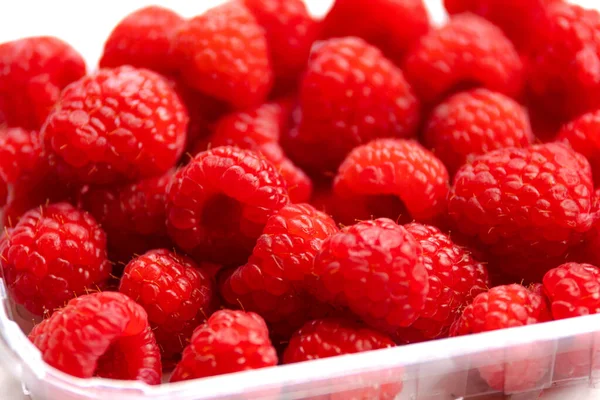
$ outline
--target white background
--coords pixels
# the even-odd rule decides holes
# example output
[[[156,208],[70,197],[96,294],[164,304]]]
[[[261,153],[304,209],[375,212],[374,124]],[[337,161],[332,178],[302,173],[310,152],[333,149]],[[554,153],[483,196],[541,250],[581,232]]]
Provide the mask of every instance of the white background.
[[[45,35],[54,35],[66,41],[78,50],[84,57],[90,70],[95,68],[102,52],[103,44],[113,27],[127,14],[141,7],[152,4],[160,5],[173,9],[185,17],[190,17],[198,14],[210,7],[225,1],[222,0],[173,0],[169,1],[119,0],[94,1],[76,0],[0,0],[0,43],[28,36]],[[583,387],[548,391],[542,395],[542,400],[587,400],[600,399],[600,391],[593,391]],[[0,399],[20,400],[20,385],[9,377],[0,366]],[[429,8],[433,21],[440,24],[445,18],[441,0],[424,0]],[[325,15],[333,0],[305,0],[311,12],[318,16]],[[598,0],[580,0],[571,2],[590,8],[599,7]],[[367,5],[369,0],[364,0]]]

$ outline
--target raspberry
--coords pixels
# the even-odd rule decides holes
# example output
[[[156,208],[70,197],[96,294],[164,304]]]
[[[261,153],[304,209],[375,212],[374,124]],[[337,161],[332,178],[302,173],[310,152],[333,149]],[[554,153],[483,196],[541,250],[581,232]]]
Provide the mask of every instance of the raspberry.
[[[260,236],[268,218],[288,203],[289,199],[285,184],[281,176],[269,162],[256,153],[229,146],[222,146],[199,154],[175,175],[167,195],[167,226],[169,235],[178,246],[199,260],[219,262],[224,264],[245,262],[253,247],[256,239]]]
[[[395,62],[401,62],[408,49],[422,36],[429,31],[429,17],[423,0],[371,0],[367,5],[361,0],[336,0],[332,8],[327,15],[323,23],[323,37],[335,37],[356,36],[381,49],[386,56]]]
[[[583,115],[579,117],[562,127],[557,137],[557,141],[562,141],[568,143],[573,149],[587,158],[591,165],[595,184],[596,186],[600,185],[600,109]]]
[[[585,315],[595,314],[600,312],[600,269],[590,264],[566,263],[547,272],[543,279],[544,290],[548,297],[551,303],[551,311],[554,319],[562,319]]]
[[[195,330],[189,345],[185,348],[182,359],[174,370],[171,380],[173,382],[273,366],[277,364],[277,357],[276,352],[269,339],[268,330],[264,320],[258,315],[251,312],[221,310],[214,313],[205,324],[201,325]]]
[[[305,67],[311,47],[318,34],[318,24],[310,15],[303,0],[243,0],[244,4],[252,13],[260,25],[264,28],[274,72],[278,80],[285,82],[292,80],[296,80]]]
[[[77,377],[86,378],[97,376],[125,380],[140,380],[149,384],[159,384],[161,380],[161,363],[159,349],[147,321],[147,316],[143,308],[121,293],[101,292],[86,295],[73,299],[62,309],[57,311],[48,318],[35,326],[29,335],[29,339],[41,351],[43,360],[55,368]]]
[[[269,59],[267,41],[264,31],[249,10],[238,2],[229,2],[209,10],[204,14],[186,21],[178,31],[175,40],[175,55],[178,61],[182,76],[189,85],[202,92],[225,101],[237,108],[246,108],[261,104],[265,99],[272,85],[273,73]]]
[[[488,273],[484,265],[475,260],[468,251],[452,242],[450,238],[435,227],[416,223],[412,223],[404,226],[422,246],[424,264],[429,276],[429,290],[421,316],[410,327],[396,332],[402,342],[418,342],[447,336],[450,327],[464,306],[469,304],[476,295],[487,290],[489,285]]]
[[[435,104],[449,94],[472,87],[481,86],[516,98],[522,91],[524,69],[520,58],[512,43],[504,35],[501,30],[482,18],[471,14],[461,14],[451,18],[447,25],[424,36],[420,40],[408,53],[404,65],[404,71],[408,80],[413,86],[419,98],[425,103]]]
[[[550,321],[551,317],[545,299],[541,293],[540,285],[534,286],[531,290],[516,284],[498,286],[476,296],[471,304],[464,309],[461,316],[457,319],[451,329],[451,336],[464,335],[514,327]],[[507,392],[531,390],[537,386],[550,367],[552,361],[549,350],[543,344],[533,343],[528,345],[513,347],[510,355],[503,355],[504,351],[489,351],[477,356],[474,360],[477,364],[483,365],[478,368],[481,376],[493,389]]]
[[[319,44],[313,49],[306,72],[300,85],[300,101],[301,121],[298,129],[290,133],[288,148],[295,161],[301,165],[321,173],[334,172],[347,154],[356,146],[379,137],[410,137],[415,135],[419,121],[419,104],[401,71],[382,55],[378,49],[357,38],[329,39]]]
[[[64,178],[81,182],[103,184],[126,180],[135,180],[160,174],[172,168],[183,151],[188,116],[176,93],[162,77],[152,71],[125,66],[114,69],[101,70],[70,85],[61,95],[55,108],[49,116],[42,130],[45,149],[49,152],[50,160]]]
[[[358,147],[351,151],[338,170],[334,183],[334,189],[337,195],[353,203],[365,201],[370,202],[371,216],[397,218],[403,205],[412,217],[421,220],[431,220],[445,212],[446,199],[449,183],[448,173],[441,161],[415,141],[399,139],[379,139]],[[384,207],[392,203],[388,199],[392,197],[400,199],[401,206]]]
[[[448,201],[449,213],[456,228],[468,237],[473,238],[496,259],[513,275],[533,279],[540,279],[544,272],[553,266],[551,260],[564,259],[572,248],[581,242],[597,217],[593,204],[594,199],[591,169],[585,158],[563,145],[555,143],[535,145],[525,149],[509,148],[497,150],[477,157],[457,171]]]
[[[10,126],[18,126],[28,129],[39,129],[59,97],[60,91],[70,83],[77,80],[85,75],[86,69],[84,60],[71,46],[57,38],[51,37],[31,37],[0,44],[0,126],[4,123]]]
[[[148,320],[152,327],[163,358],[169,360],[178,357],[189,340],[195,328],[207,319],[214,301],[212,283],[210,277],[205,273],[188,257],[177,255],[165,249],[159,249],[150,251],[130,261],[126,267],[120,282],[119,291],[134,299],[138,304],[142,305],[148,314]]]
[[[246,264],[236,269],[222,286],[222,295],[229,304],[259,313],[268,323],[283,325],[280,329],[290,334],[313,316],[323,306],[305,293],[313,281],[313,264],[315,256],[321,248],[323,241],[338,231],[336,224],[330,217],[307,204],[290,204],[281,209],[267,221],[262,235],[258,238],[252,254]]]
[[[365,328],[359,324],[349,320],[337,319],[323,319],[306,322],[303,327],[292,336],[283,356],[283,363],[286,364],[329,357],[346,354],[350,354],[384,348],[394,347],[394,342],[388,337],[378,332]]]
[[[575,5],[560,2],[548,6],[548,22],[540,26],[536,33],[537,41],[533,51],[529,54],[528,61],[530,70],[528,83],[534,107],[543,110],[543,116],[553,115],[564,120],[571,119],[583,113],[600,107],[600,70],[597,66],[600,62],[600,13],[596,10],[587,10]]]
[[[452,176],[467,161],[470,155],[482,154],[499,148],[510,147],[527,147],[533,142],[533,135],[527,113],[523,107],[512,99],[501,94],[484,89],[477,89],[457,94],[449,98],[435,108],[429,117],[424,134],[425,142],[446,166]]]
[[[146,68],[162,74],[171,75],[177,72],[177,63],[173,56],[172,42],[179,26],[183,24],[183,18],[171,10],[157,6],[149,6],[138,10],[126,16],[113,30],[105,43],[103,54],[99,63],[101,68],[112,68],[124,65],[129,65],[140,68]]]
[[[364,221],[348,227],[326,239],[314,262],[314,272],[317,282],[311,289],[319,300],[341,306],[348,306],[351,311],[377,328],[390,332],[402,327],[407,327],[417,319],[424,307],[429,288],[427,271],[423,263],[421,246],[405,228],[396,224],[390,220],[384,218],[370,221]]]
[[[20,128],[9,128],[0,132],[0,182],[3,181],[7,185],[11,184],[20,179],[32,180],[36,180],[46,172],[47,168],[42,152],[42,148],[38,132],[25,130]]]
[[[80,206],[93,215],[107,233],[109,253],[113,261],[129,262],[133,254],[142,254],[156,247],[157,244],[169,244],[165,223],[166,190],[173,174],[171,171],[161,176],[149,178],[133,183],[109,186],[85,187],[81,192],[79,199]]]
[[[546,7],[553,2],[563,1],[561,0],[448,0],[444,0],[444,6],[450,15],[467,12],[471,12],[485,18],[503,30],[506,35],[515,45],[519,49],[527,49],[531,44],[532,31],[538,28],[541,24],[545,23],[546,11]]]
[[[0,262],[7,285],[15,301],[22,305],[34,314],[41,315],[45,312],[51,312],[62,306],[73,297],[101,287],[109,277],[111,266],[106,257],[106,236],[91,215],[81,211],[66,203],[58,203],[31,210],[24,215],[13,229],[8,230],[0,242]]]

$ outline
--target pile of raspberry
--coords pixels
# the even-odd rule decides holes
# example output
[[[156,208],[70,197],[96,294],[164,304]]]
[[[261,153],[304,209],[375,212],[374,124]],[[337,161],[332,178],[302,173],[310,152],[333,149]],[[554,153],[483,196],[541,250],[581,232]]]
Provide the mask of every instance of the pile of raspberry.
[[[40,321],[28,335],[47,363],[78,378],[102,377],[158,384],[206,377],[600,313],[600,134],[600,12],[553,0],[444,0],[450,19],[442,26],[431,25],[423,0],[337,0],[323,20],[312,18],[302,0],[234,0],[187,19],[159,6],[145,7],[125,17],[109,35],[98,67],[88,71],[82,57],[70,45],[54,37],[31,37],[0,44],[0,201],[3,229],[0,248],[2,276],[16,307]],[[480,366],[479,375],[492,389],[513,392],[535,387],[547,372],[545,358],[529,357],[521,363]],[[351,391],[347,398],[395,398],[402,389],[402,377],[396,376],[388,383]],[[560,361],[563,377],[589,370],[575,354]]]

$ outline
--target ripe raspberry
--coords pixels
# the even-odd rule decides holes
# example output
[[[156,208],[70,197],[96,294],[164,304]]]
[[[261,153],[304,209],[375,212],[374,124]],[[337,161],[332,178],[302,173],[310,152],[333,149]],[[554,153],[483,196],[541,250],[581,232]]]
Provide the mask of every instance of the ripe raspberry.
[[[20,128],[11,128],[4,130],[0,130],[0,181],[8,185],[13,183],[20,179],[35,180],[47,172],[48,167],[42,154],[42,148],[38,132],[25,130]]]
[[[313,282],[313,264],[315,256],[321,248],[323,241],[338,231],[336,224],[330,217],[307,204],[291,204],[284,207],[268,219],[262,235],[258,238],[252,254],[246,264],[236,269],[221,287],[223,298],[231,305],[259,313],[268,323],[283,325],[278,329],[290,334],[311,318],[317,315],[318,309],[324,307],[305,293]]]
[[[396,335],[401,342],[418,342],[447,336],[450,327],[462,309],[471,302],[476,295],[487,290],[489,286],[488,272],[485,266],[474,259],[470,252],[452,242],[450,238],[435,227],[416,223],[412,223],[404,226],[422,246],[424,264],[429,276],[429,290],[421,316],[408,328],[398,331]]]
[[[525,149],[509,148],[501,149],[476,157],[473,162],[465,165],[456,174],[448,203],[449,213],[459,231],[475,240],[514,275],[533,280],[540,279],[544,272],[554,264],[548,260],[560,260],[568,255],[569,250],[580,243],[591,229],[597,213],[593,207],[594,196],[591,169],[585,158],[563,145],[555,143],[535,145]]]
[[[557,141],[562,141],[568,143],[573,149],[587,158],[590,163],[592,168],[592,172],[596,186],[600,185],[600,109],[583,115],[579,117],[562,127],[557,137]]]
[[[186,111],[175,92],[163,78],[152,71],[125,66],[114,69],[101,70],[70,85],[61,95],[55,108],[49,116],[42,130],[44,145],[49,154],[51,162],[63,177],[85,183],[112,183],[124,180],[135,180],[160,174],[173,167],[184,148],[188,117]]]
[[[458,14],[467,12],[471,12],[485,18],[503,30],[506,35],[515,45],[519,49],[527,49],[531,43],[532,30],[536,29],[542,24],[546,22],[546,7],[553,2],[563,1],[561,0],[444,0],[444,5],[449,14]]]
[[[81,296],[70,301],[65,308],[57,311],[48,318],[35,326],[29,335],[29,339],[41,351],[43,360],[55,368],[77,377],[86,378],[97,376],[125,380],[139,380],[149,384],[159,384],[161,380],[161,363],[159,349],[147,321],[147,316],[143,308],[123,294],[112,292],[100,292]]]
[[[60,91],[70,83],[77,80],[85,75],[86,71],[85,63],[81,56],[68,44],[54,37],[31,37],[0,44],[0,126],[4,123],[10,126],[18,126],[28,129],[39,129],[59,97]]]
[[[165,208],[166,204],[166,190],[173,173],[170,171],[161,176],[144,179],[135,183],[109,186],[85,187],[81,192],[79,199],[80,207],[91,213],[107,233],[108,239],[108,247],[111,260],[127,263],[134,254],[142,254],[156,247],[157,244],[168,245],[169,241],[165,224],[166,218]]]
[[[261,104],[265,99],[272,85],[273,73],[270,63],[265,33],[249,10],[238,2],[229,2],[209,10],[203,14],[186,21],[178,31],[174,43],[176,56],[182,76],[189,85],[206,94],[222,99],[237,108],[246,108]]]
[[[533,135],[527,113],[522,106],[507,96],[484,89],[476,89],[471,91],[459,93],[449,98],[436,107],[431,114],[425,128],[424,138],[427,145],[446,166],[452,176],[468,159],[469,155],[479,155],[499,148],[510,147],[527,147],[533,142]]]
[[[540,108],[545,116],[553,115],[564,120],[569,120],[583,113],[600,107],[600,70],[597,66],[600,62],[600,12],[565,3],[558,2],[548,7],[548,22],[537,28],[535,36],[537,40],[533,51],[529,54],[528,61],[530,70],[528,83],[532,98],[531,102],[535,108]]]
[[[182,359],[174,370],[171,380],[173,382],[273,366],[277,364],[277,357],[276,352],[269,339],[269,332],[263,319],[258,315],[251,312],[221,310],[214,313],[205,324],[201,325],[195,330],[189,345],[185,348]]]
[[[422,37],[407,55],[403,70],[408,80],[413,86],[420,100],[429,104],[435,104],[449,94],[472,87],[481,86],[515,97],[521,93],[523,82],[523,65],[519,56],[513,45],[504,35],[501,30],[482,18],[471,14],[461,14],[451,18],[447,25]]]
[[[156,340],[161,349],[163,360],[171,360],[180,356],[183,349],[190,339],[194,329],[208,318],[211,312],[211,308],[214,302],[211,278],[205,273],[199,269],[197,264],[187,257],[175,254],[165,249],[159,249],[150,251],[132,260],[126,267],[120,282],[119,291],[134,299],[138,304],[142,305],[148,314],[148,319],[153,329]]]
[[[566,263],[547,272],[543,278],[544,290],[548,297],[551,303],[552,316],[556,319],[561,319],[579,316],[600,313],[600,269],[590,264]]]
[[[140,9],[126,16],[113,30],[104,45],[104,51],[99,64],[101,68],[112,68],[124,65],[129,65],[140,68],[146,68],[162,74],[171,75],[177,72],[177,63],[173,56],[172,42],[179,27],[184,22],[183,18],[171,10],[157,6],[148,6]]]
[[[401,71],[382,55],[378,49],[357,38],[329,39],[314,47],[308,66],[300,86],[300,101],[301,120],[298,129],[290,133],[287,146],[295,161],[299,164],[321,173],[334,172],[347,154],[356,146],[379,137],[410,137],[415,135],[419,121],[419,104]]]
[[[268,218],[289,202],[288,194],[284,181],[272,165],[261,156],[253,152],[229,146],[222,146],[199,154],[175,175],[167,193],[167,223],[168,233],[177,245],[199,260],[229,263],[243,263],[251,252],[256,240],[260,236]]]
[[[539,285],[535,286],[530,290],[520,285],[512,284],[504,286],[498,286],[476,296],[471,304],[464,309],[461,316],[456,320],[451,329],[451,336],[464,335],[539,323],[548,321],[552,319]],[[541,344],[535,343],[510,349],[513,354],[505,356],[497,351],[486,352],[480,355],[480,362],[479,372],[482,377],[493,389],[508,392],[529,390],[538,387],[539,381],[547,372],[552,360],[548,355],[549,351]]]
[[[398,139],[379,139],[353,149],[340,166],[334,182],[334,189],[337,195],[353,203],[365,201],[375,198],[371,216],[378,217],[398,218],[398,214],[390,214],[398,211],[399,207],[384,207],[391,203],[384,198],[398,197],[412,218],[423,220],[432,220],[445,212],[449,181],[448,173],[441,161],[415,141]]]
[[[244,5],[248,8],[265,31],[266,37],[274,72],[278,80],[285,82],[292,80],[296,80],[305,67],[312,45],[318,34],[318,24],[310,15],[303,0],[243,0]]]
[[[332,8],[327,15],[323,23],[322,34],[325,38],[335,37],[356,36],[381,49],[386,56],[395,62],[400,63],[408,49],[423,35],[429,31],[429,17],[423,0],[371,0],[367,5],[361,0],[336,0]]]
[[[287,158],[279,144],[280,137],[287,128],[287,119],[289,115],[291,106],[282,102],[277,103],[268,103],[247,111],[235,112],[226,116],[217,122],[212,135],[208,140],[208,144],[212,147],[228,145],[259,152],[279,170],[287,185],[291,201],[296,203],[308,201],[312,191],[312,183],[310,179],[302,170],[297,167]]]
[[[390,220],[382,219],[364,221],[348,227],[326,239],[314,262],[314,272],[317,282],[311,288],[319,300],[341,306],[348,306],[351,311],[375,327],[392,333],[401,327],[407,327],[417,319],[423,309],[429,288],[427,271],[424,266],[421,246],[407,230]]]
[[[109,276],[112,267],[106,257],[106,236],[91,215],[81,211],[66,203],[59,203],[34,209],[26,213],[13,229],[7,231],[0,242],[0,263],[9,289],[15,301],[37,315],[41,315],[45,312],[51,312],[62,306],[73,297],[96,289],[104,284]]]

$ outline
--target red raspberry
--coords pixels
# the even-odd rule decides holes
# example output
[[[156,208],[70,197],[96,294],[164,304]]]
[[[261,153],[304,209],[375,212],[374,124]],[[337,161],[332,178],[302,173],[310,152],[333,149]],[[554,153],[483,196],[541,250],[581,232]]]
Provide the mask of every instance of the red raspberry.
[[[172,168],[184,149],[188,116],[176,93],[162,77],[152,71],[125,66],[114,69],[101,70],[74,83],[64,90],[56,106],[49,116],[42,130],[44,145],[61,176],[84,183],[111,183],[124,180],[135,180],[160,174]]]
[[[323,241],[338,231],[336,224],[330,217],[307,204],[289,204],[268,219],[262,235],[258,238],[252,254],[246,264],[236,269],[221,287],[222,295],[229,304],[259,313],[268,323],[283,325],[278,329],[290,334],[317,313],[323,306],[305,293],[313,282],[313,264],[315,256],[321,248]]]
[[[303,0],[243,0],[244,4],[252,13],[260,25],[264,28],[274,72],[278,80],[284,83],[291,80],[296,80],[305,67],[312,45],[318,35],[318,24],[310,15]]]
[[[568,143],[573,149],[587,158],[590,163],[592,168],[592,172],[596,186],[600,185],[600,109],[583,115],[579,117],[562,127],[557,137],[557,141],[562,141]]]
[[[211,279],[208,275],[199,269],[197,264],[187,257],[175,254],[165,249],[150,251],[130,261],[126,267],[120,282],[119,291],[125,294],[144,307],[160,348],[163,359],[170,360],[178,358],[191,337],[194,329],[209,317],[214,301],[214,297]]]
[[[41,315],[45,312],[51,312],[62,306],[73,297],[96,289],[104,284],[110,275],[111,266],[106,257],[106,236],[91,215],[81,211],[66,203],[60,203],[33,209],[26,213],[14,228],[7,231],[0,242],[0,262],[8,287],[17,303],[21,304],[34,314]]]
[[[318,299],[338,306],[348,306],[350,310],[377,328],[394,333],[399,327],[407,327],[417,319],[423,309],[429,288],[427,271],[423,263],[421,246],[405,228],[388,219],[367,220],[348,227],[326,239],[314,262],[314,274],[317,279],[316,284],[311,287]]]
[[[504,35],[501,30],[482,18],[471,14],[461,14],[451,18],[447,25],[424,36],[407,54],[404,69],[407,79],[413,86],[419,98],[429,104],[434,104],[453,92],[476,86],[482,86],[505,94],[512,97],[518,96],[521,92],[523,84],[523,65],[519,56],[513,45]]]
[[[266,159],[272,163],[280,172],[287,184],[290,200],[295,203],[308,201],[312,191],[312,183],[310,179],[302,170],[297,167],[287,158],[279,144],[280,137],[287,128],[287,120],[290,112],[288,104],[280,103],[268,103],[247,111],[235,112],[226,116],[217,122],[212,135],[208,140],[208,144],[212,147],[229,145],[262,153]],[[201,147],[200,151],[207,150]]]
[[[571,119],[583,113],[600,107],[600,51],[600,12],[582,8],[578,6],[560,2],[548,6],[548,23],[542,25],[536,29],[537,42],[528,59],[530,72],[528,84],[532,97],[532,105],[543,110],[543,116],[553,115],[564,120]]]
[[[444,0],[444,5],[449,14],[458,14],[466,12],[471,12],[481,16],[487,19],[503,30],[506,35],[515,45],[519,49],[526,49],[529,47],[533,30],[537,29],[545,21],[547,5],[553,2],[563,1],[561,0]]]
[[[166,190],[173,174],[171,171],[161,176],[149,178],[133,183],[111,186],[85,187],[81,192],[79,199],[80,206],[93,215],[107,233],[109,253],[112,260],[127,263],[134,254],[142,254],[160,245],[167,245],[169,241],[165,225],[166,217],[165,209],[166,203]]]
[[[43,360],[55,368],[77,377],[86,378],[97,376],[125,380],[139,380],[149,384],[159,384],[161,380],[161,363],[159,349],[147,321],[147,316],[143,308],[123,294],[112,292],[101,292],[81,296],[70,301],[65,308],[59,310],[33,328],[28,337],[41,352]]]
[[[336,0],[333,6],[327,15],[323,23],[323,37],[335,37],[356,36],[381,49],[386,56],[392,60],[399,63],[407,51],[420,37],[429,31],[429,17],[423,0],[372,0],[366,5],[363,0]]]
[[[38,132],[25,130],[20,128],[11,128],[4,130],[0,130],[0,182],[10,185],[20,179],[37,181],[41,177],[47,172],[48,167],[42,154],[42,148]]]
[[[184,22],[183,18],[171,10],[157,6],[149,6],[130,13],[113,29],[104,46],[104,51],[99,64],[101,68],[111,68],[126,65],[142,68],[146,68],[160,73],[170,75],[177,72],[177,64],[172,52],[172,42],[179,27]]]
[[[81,56],[68,44],[54,37],[31,37],[0,44],[0,126],[4,123],[10,126],[18,126],[28,129],[39,129],[59,97],[60,91],[70,83],[77,80],[85,75],[86,71],[85,63]]]
[[[419,121],[419,104],[401,71],[382,55],[378,49],[357,38],[340,38],[322,42],[313,49],[308,66],[300,86],[300,103],[301,119],[299,128],[289,134],[288,147],[296,162],[321,173],[334,172],[347,154],[356,146],[379,137],[410,137],[415,135]]]
[[[263,319],[258,315],[251,312],[221,310],[214,313],[205,324],[201,325],[195,330],[190,343],[184,350],[182,359],[174,370],[171,380],[173,382],[273,366],[277,364],[277,357],[275,349],[271,344],[267,327]]]
[[[580,243],[591,229],[597,213],[593,207],[594,196],[591,169],[586,159],[562,144],[550,143],[542,145],[535,145],[525,149],[509,148],[497,150],[477,157],[458,171],[454,180],[454,186],[449,196],[449,212],[456,228],[468,237],[473,238],[493,256],[509,273],[532,280],[539,279],[547,269],[552,267],[554,260],[564,259],[572,248]]]
[[[424,264],[429,276],[429,290],[421,316],[408,328],[398,331],[396,335],[401,342],[418,342],[447,336],[450,327],[462,309],[471,302],[476,295],[487,290],[489,286],[489,281],[486,267],[474,259],[469,251],[453,243],[450,238],[435,227],[416,223],[412,223],[404,226],[422,246]]]
[[[175,40],[175,52],[183,78],[189,85],[207,94],[226,101],[237,108],[245,108],[261,104],[265,99],[272,85],[273,73],[270,63],[265,33],[249,10],[238,2],[229,2],[209,10],[203,14],[186,21],[178,31]]]
[[[452,176],[467,161],[470,155],[482,154],[499,148],[510,147],[527,147],[533,142],[533,136],[527,112],[522,106],[507,96],[484,89],[476,89],[471,91],[459,93],[447,99],[433,110],[426,125],[424,136],[425,142],[446,166]]]
[[[520,285],[512,284],[504,286],[498,286],[476,296],[471,304],[464,309],[461,316],[457,319],[451,329],[451,336],[464,335],[539,323],[548,321],[552,319],[539,285],[535,286],[530,290]],[[508,392],[530,390],[538,386],[541,378],[547,373],[552,361],[549,350],[542,344],[533,343],[529,345],[511,348],[511,354],[505,356],[503,351],[489,351],[478,356],[474,361],[480,365],[479,372],[482,377],[493,389]]]
[[[412,218],[423,220],[432,220],[445,212],[449,181],[448,173],[441,161],[415,141],[398,139],[379,139],[355,148],[346,158],[340,167],[334,182],[334,189],[337,195],[353,203],[367,201],[371,201],[371,216],[378,217],[398,218],[397,211],[402,211],[402,207],[384,207],[392,203],[385,198],[398,197]]]
[[[167,226],[169,234],[176,244],[199,260],[220,262],[227,264],[245,261],[270,216],[289,202],[286,186],[282,178],[272,165],[261,156],[253,152],[225,145],[199,154],[175,175],[167,194]]]
[[[600,313],[600,269],[590,264],[566,263],[547,272],[543,278],[544,290],[550,300],[553,319],[561,319],[579,316]]]

